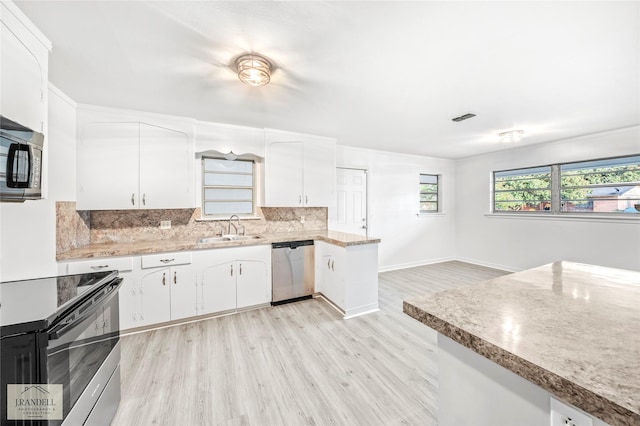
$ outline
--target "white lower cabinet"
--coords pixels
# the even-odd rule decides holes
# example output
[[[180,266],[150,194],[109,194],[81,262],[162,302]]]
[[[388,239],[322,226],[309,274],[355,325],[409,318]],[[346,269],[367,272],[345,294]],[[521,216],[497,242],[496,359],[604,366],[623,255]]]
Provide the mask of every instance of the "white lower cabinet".
[[[337,246],[320,241],[316,241],[315,245],[316,255],[316,291],[321,293],[334,304],[343,311],[345,319],[378,310],[377,244],[356,245],[344,247]]]
[[[181,252],[141,256],[141,273],[138,290],[134,298],[134,305],[141,317],[141,325],[149,325],[193,316],[197,315],[196,304],[196,274],[191,262],[191,252]]]
[[[236,309],[236,278],[233,270],[236,262],[226,262],[206,267],[202,270],[202,277],[199,281],[198,298],[198,314],[205,314],[228,311]]]
[[[340,308],[344,309],[344,279],[341,269],[344,264],[344,249],[337,246],[320,242],[315,242],[316,258],[316,291],[320,292]]]
[[[267,245],[257,246],[226,248],[197,251],[193,253],[194,261],[197,269],[198,291],[198,314],[202,315],[219,312],[232,311],[237,309],[269,303],[271,299],[271,247]]]

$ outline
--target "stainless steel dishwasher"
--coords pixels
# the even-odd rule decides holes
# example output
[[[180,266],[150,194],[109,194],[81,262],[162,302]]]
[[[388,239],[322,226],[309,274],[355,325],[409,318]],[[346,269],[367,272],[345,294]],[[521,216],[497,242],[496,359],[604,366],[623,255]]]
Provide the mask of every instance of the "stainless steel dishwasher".
[[[312,297],[315,287],[314,264],[314,249],[313,240],[306,240],[304,241],[296,241],[272,243],[272,305],[280,304],[305,299]]]

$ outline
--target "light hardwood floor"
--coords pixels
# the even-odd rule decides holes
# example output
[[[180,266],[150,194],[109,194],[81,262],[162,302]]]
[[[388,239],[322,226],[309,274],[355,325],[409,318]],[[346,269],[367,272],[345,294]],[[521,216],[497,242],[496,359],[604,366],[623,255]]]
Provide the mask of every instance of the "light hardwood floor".
[[[317,299],[255,310],[122,337],[122,401],[112,425],[397,425],[401,424],[436,425],[437,393],[436,332],[402,313],[402,300],[493,278],[507,272],[454,261],[379,274],[380,311],[345,321],[327,302]]]

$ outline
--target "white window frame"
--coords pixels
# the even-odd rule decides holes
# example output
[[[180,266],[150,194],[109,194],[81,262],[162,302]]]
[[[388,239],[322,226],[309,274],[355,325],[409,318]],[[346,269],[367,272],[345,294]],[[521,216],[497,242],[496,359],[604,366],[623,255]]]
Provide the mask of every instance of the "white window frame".
[[[491,190],[491,214],[496,216],[503,215],[524,216],[533,215],[555,217],[563,216],[566,217],[615,217],[627,219],[640,219],[640,213],[619,211],[620,212],[576,211],[563,211],[563,202],[561,195],[563,190],[577,188],[575,187],[568,188],[562,186],[562,168],[568,166],[577,165],[621,159],[631,159],[640,156],[640,154],[633,154],[624,156],[601,158],[539,166],[507,170],[501,170],[492,172]],[[507,172],[511,171],[515,172],[539,169],[545,167],[550,167],[551,179],[550,187],[551,193],[551,208],[547,211],[520,211],[516,210],[510,211],[496,210],[496,173]],[[594,184],[580,187],[583,188],[610,187],[633,186],[640,185],[640,182],[627,182],[621,183]]]
[[[442,213],[441,198],[441,184],[442,178],[440,174],[428,173],[419,173],[418,192],[418,215],[430,215],[435,214]],[[422,210],[421,206],[423,202],[421,199],[422,194],[436,194],[436,200],[435,202],[436,206],[436,210]],[[436,192],[422,192],[420,187],[423,183],[422,182],[422,176],[436,177]]]
[[[221,156],[208,155],[206,156],[203,155],[201,159],[201,217],[204,219],[227,219],[232,215],[237,215],[241,218],[251,218],[255,217],[257,205],[257,175],[256,164],[255,160],[245,159],[229,160]],[[210,159],[229,161],[235,161],[250,162],[252,165],[251,170],[252,182],[252,186],[228,186],[206,185],[205,182],[206,181],[205,176],[207,172],[205,169],[205,160]],[[250,189],[252,193],[252,200],[251,198],[252,209],[250,213],[246,213],[232,212],[216,214],[206,214],[206,202],[215,202],[219,200],[208,200],[205,198],[206,190],[212,188],[235,189]],[[239,200],[226,200],[230,202]],[[222,203],[226,201],[218,201]]]

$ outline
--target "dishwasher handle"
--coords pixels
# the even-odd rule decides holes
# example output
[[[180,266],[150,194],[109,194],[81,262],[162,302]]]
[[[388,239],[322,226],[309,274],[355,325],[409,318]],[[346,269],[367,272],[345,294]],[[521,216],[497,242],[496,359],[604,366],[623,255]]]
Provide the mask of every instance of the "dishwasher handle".
[[[311,246],[315,244],[313,244],[313,240],[306,240],[302,241],[296,241],[280,242],[272,243],[272,249],[281,249],[285,248],[292,249],[296,249],[301,246]]]

